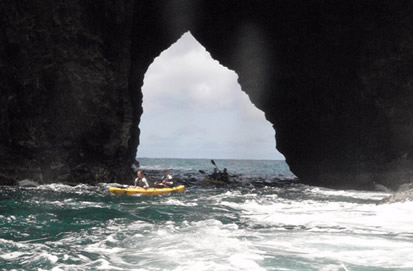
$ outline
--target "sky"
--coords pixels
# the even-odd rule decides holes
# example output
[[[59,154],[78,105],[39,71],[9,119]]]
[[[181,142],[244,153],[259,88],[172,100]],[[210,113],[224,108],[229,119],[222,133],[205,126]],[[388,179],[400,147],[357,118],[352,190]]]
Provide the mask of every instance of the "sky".
[[[143,113],[139,127],[141,131],[137,157],[164,158],[195,158],[218,159],[256,159],[285,160],[284,156],[275,149],[275,132],[271,124],[265,118],[264,113],[255,107],[237,82],[238,76],[235,72],[219,64],[188,31],[175,43],[157,57],[149,67],[145,75],[143,89]]]

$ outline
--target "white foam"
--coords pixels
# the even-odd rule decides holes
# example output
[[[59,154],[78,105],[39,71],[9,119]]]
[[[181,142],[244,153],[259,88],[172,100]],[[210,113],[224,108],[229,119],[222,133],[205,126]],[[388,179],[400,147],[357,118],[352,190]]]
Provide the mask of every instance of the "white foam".
[[[336,190],[324,188],[314,187],[310,187],[312,188],[308,188],[308,191],[315,194],[332,196],[336,196],[351,197],[357,199],[362,199],[379,200],[389,196],[392,193],[388,192],[368,191],[343,190]]]
[[[178,206],[186,206],[190,207],[192,206],[196,206],[199,204],[195,202],[185,202],[184,200],[180,200],[168,197],[164,203],[163,204],[173,205]]]
[[[51,264],[55,264],[58,260],[58,257],[55,255],[47,253],[44,253],[40,255],[48,259]]]
[[[258,271],[260,270],[264,270],[266,269],[260,267],[256,262],[256,260],[263,260],[263,257],[255,254],[253,255],[241,253],[238,253],[231,256],[230,255],[229,261],[232,266],[238,270],[254,270]]]
[[[0,255],[0,257],[6,260],[13,260],[23,255],[25,253],[21,252],[9,252],[11,253],[7,253]]]
[[[47,237],[17,242],[0,239],[1,259],[18,262],[25,265],[37,264],[54,265],[54,270],[87,269],[144,270],[271,270],[270,263],[281,263],[277,270],[290,270],[288,266],[310,265],[319,270],[355,271],[354,266],[361,268],[413,269],[413,260],[408,256],[413,255],[413,202],[378,205],[373,204],[385,194],[373,192],[341,191],[307,188],[305,200],[297,200],[281,189],[269,188],[246,192],[241,190],[227,191],[216,189],[189,192],[181,196],[146,197],[144,201],[132,198],[121,204],[110,202],[78,201],[70,199],[48,202],[58,209],[61,202],[68,208],[105,207],[128,212],[130,216],[113,218],[84,230],[63,233],[57,241],[47,241]],[[174,222],[163,216],[158,220],[153,213],[146,217],[141,217],[153,208],[161,208],[165,205],[172,206],[185,206],[183,214],[172,213],[179,217]],[[28,215],[26,220],[14,215],[2,219],[35,227],[37,215]],[[39,206],[45,202],[35,201]],[[300,193],[300,187],[293,193]]]
[[[86,265],[86,266],[90,267],[94,269],[103,270],[123,270],[123,268],[120,268],[113,265],[108,261],[104,259],[99,259],[97,260],[92,262]]]

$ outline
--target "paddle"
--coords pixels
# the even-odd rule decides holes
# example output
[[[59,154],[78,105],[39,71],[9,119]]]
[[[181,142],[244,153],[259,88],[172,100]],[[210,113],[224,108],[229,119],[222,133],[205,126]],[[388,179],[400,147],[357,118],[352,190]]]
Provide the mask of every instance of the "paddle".
[[[206,172],[202,170],[199,170],[200,173],[205,174],[206,174]]]
[[[211,163],[216,167],[219,172],[220,172],[219,168],[217,167],[214,160],[211,160]]]

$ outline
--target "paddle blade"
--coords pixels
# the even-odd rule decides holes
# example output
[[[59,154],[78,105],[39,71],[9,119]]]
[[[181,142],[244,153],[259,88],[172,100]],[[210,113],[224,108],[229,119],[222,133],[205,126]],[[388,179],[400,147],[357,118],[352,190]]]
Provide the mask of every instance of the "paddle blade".
[[[201,170],[199,170],[200,173],[205,174],[205,171]]]
[[[211,163],[216,166],[215,161],[213,160],[211,160]]]

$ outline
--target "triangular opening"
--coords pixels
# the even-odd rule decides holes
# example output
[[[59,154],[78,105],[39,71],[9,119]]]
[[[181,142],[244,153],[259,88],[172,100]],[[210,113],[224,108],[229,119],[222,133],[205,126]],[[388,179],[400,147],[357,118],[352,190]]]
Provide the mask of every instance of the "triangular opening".
[[[188,31],[175,43],[154,60],[146,73],[142,90],[143,96],[143,112],[140,124],[140,143],[137,153],[137,157],[159,158],[194,158],[239,159],[284,160],[284,156],[275,149],[275,133],[271,124],[265,118],[264,113],[256,108],[241,88],[237,81],[238,77],[236,73],[219,64]]]

